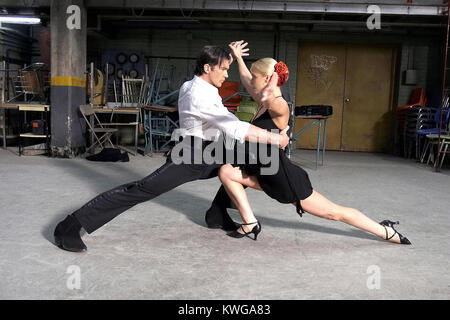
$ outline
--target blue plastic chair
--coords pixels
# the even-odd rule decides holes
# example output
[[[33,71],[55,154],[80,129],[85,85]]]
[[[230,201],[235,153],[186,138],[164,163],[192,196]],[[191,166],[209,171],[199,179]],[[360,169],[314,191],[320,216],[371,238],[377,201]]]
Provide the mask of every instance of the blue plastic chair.
[[[424,106],[417,105],[413,106],[407,110],[404,125],[404,132],[403,136],[404,140],[404,156],[409,158],[411,149],[414,141],[415,147],[415,158],[418,159],[420,155],[420,138],[422,137],[417,134],[418,130],[427,129],[431,128],[435,126],[434,115],[438,108],[432,108]]]
[[[439,88],[436,88],[433,92],[428,104],[409,106],[406,112],[403,128],[403,140],[404,156],[409,158],[413,140],[415,144],[415,158],[419,160],[421,153],[421,142],[426,135],[418,134],[418,130],[429,129],[436,127],[436,122],[434,119],[434,115],[441,105],[441,92]]]
[[[441,111],[442,109],[442,129],[440,133],[443,135],[448,134],[448,128],[450,116],[450,110],[447,106],[446,108],[440,108],[435,112],[434,121],[436,125],[436,127],[425,129],[417,130],[417,134],[418,138],[433,134],[439,134],[439,125],[440,121]],[[432,144],[431,139],[427,139],[427,141],[421,156],[420,161],[423,162],[425,157],[426,153]]]
[[[450,112],[449,108],[443,108],[441,109],[437,109],[436,113],[435,111],[434,122],[436,123],[436,127],[425,129],[417,130],[417,134],[420,136],[424,136],[428,134],[438,134],[439,132],[439,127],[441,110],[442,110],[443,116],[442,129],[441,133],[446,134],[449,120]]]

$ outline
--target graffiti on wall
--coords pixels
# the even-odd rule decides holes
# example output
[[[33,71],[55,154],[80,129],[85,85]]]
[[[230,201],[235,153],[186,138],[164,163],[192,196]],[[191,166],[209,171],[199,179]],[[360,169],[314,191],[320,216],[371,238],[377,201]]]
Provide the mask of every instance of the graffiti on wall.
[[[332,67],[338,60],[335,56],[322,55],[310,54],[310,63],[307,69],[308,76],[310,80],[314,83],[315,87],[329,89],[332,84],[332,80],[329,79],[329,71]]]

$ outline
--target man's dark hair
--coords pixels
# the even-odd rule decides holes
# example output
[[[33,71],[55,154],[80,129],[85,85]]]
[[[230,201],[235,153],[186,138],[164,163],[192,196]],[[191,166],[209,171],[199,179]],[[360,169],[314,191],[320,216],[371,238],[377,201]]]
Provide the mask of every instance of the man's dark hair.
[[[221,66],[220,65],[224,59],[230,60],[230,51],[222,47],[216,46],[205,46],[200,53],[199,57],[197,59],[196,63],[196,67],[194,71],[195,75],[201,75],[205,73],[204,68],[204,64],[209,64],[212,68],[217,65]]]

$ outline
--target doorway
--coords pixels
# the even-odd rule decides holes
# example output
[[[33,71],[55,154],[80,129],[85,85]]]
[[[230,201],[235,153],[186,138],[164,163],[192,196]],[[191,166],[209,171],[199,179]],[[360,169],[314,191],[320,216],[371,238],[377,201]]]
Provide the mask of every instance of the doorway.
[[[390,46],[348,44],[306,43],[301,43],[299,47],[296,95],[296,106],[307,105],[333,105],[333,115],[329,118],[327,126],[327,150],[378,152],[386,152],[392,149],[394,134],[395,114],[393,110],[393,94],[396,64],[397,48]],[[317,133],[315,129],[311,128],[298,137],[297,148],[315,149],[317,142]],[[311,120],[295,119],[295,133],[306,126]]]

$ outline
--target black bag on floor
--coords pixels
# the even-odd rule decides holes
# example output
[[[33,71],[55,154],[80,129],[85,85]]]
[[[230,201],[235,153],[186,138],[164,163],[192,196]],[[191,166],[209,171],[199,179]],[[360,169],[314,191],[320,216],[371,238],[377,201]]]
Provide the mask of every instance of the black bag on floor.
[[[120,161],[124,162],[128,162],[129,161],[129,157],[127,152],[121,153],[120,149],[112,148],[105,148],[99,153],[86,157],[87,160],[92,161],[96,161],[115,162]]]

